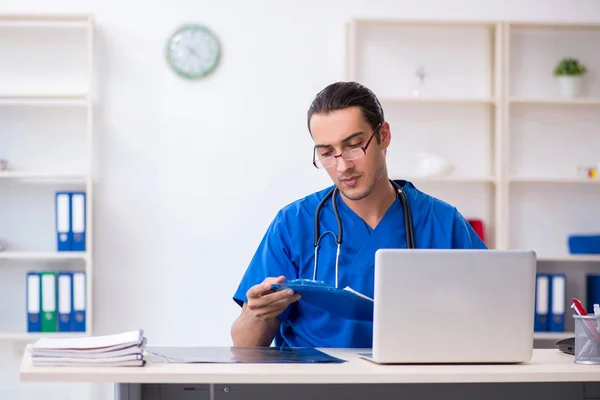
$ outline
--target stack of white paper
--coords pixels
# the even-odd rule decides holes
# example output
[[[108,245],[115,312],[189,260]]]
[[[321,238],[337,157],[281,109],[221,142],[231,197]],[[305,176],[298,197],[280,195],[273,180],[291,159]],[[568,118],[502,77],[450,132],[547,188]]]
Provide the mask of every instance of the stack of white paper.
[[[43,338],[34,343],[30,349],[30,355],[32,366],[81,366],[104,367],[135,366],[144,366],[147,356],[145,351],[146,341],[142,329],[118,334],[79,338]]]

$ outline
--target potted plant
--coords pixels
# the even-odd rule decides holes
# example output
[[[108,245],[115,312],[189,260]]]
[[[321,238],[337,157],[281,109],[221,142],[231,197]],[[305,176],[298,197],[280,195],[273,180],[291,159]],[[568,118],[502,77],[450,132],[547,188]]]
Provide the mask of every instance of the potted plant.
[[[570,57],[565,57],[558,62],[554,69],[554,74],[557,84],[559,92],[562,96],[571,98],[579,96],[581,92],[581,80],[587,71],[586,66],[580,63],[578,59]]]

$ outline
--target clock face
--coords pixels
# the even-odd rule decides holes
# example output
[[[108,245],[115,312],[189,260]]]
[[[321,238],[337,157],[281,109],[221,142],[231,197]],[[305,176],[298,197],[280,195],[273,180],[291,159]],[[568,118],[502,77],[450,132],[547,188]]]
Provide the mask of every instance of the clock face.
[[[220,54],[220,44],[217,38],[208,28],[198,25],[184,25],[175,32],[170,38],[167,44],[166,53],[167,60],[172,69],[180,76],[187,79],[197,79],[205,76],[212,72],[219,62]]]

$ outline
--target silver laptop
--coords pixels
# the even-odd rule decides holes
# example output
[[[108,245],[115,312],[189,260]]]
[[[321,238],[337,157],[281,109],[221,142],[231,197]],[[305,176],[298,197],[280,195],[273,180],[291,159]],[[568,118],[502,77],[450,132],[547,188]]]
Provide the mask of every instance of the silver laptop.
[[[372,353],[360,355],[374,362],[384,364],[463,363],[512,363],[525,362],[531,359],[533,348],[536,254],[532,251],[510,250],[439,250],[381,249],[376,252],[375,262],[374,317]]]

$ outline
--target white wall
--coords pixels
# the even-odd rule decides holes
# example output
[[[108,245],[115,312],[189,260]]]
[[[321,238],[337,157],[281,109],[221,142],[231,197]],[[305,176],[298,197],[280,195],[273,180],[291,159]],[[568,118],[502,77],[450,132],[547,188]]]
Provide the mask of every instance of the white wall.
[[[600,21],[600,2],[594,0],[567,2],[556,0],[523,1],[442,0],[406,1],[391,0],[285,1],[162,1],[155,5],[139,0],[68,1],[2,0],[0,12],[89,12],[95,15],[97,26],[97,157],[95,230],[94,323],[97,335],[143,327],[151,345],[229,345],[229,326],[239,311],[230,298],[268,223],[279,207],[330,182],[310,164],[311,142],[305,124],[305,112],[315,93],[330,82],[344,78],[344,23],[352,17],[387,17],[447,19],[507,19]],[[182,81],[167,68],[162,51],[167,37],[179,24],[192,21],[207,24],[221,39],[224,52],[222,62],[214,76],[196,83]]]

